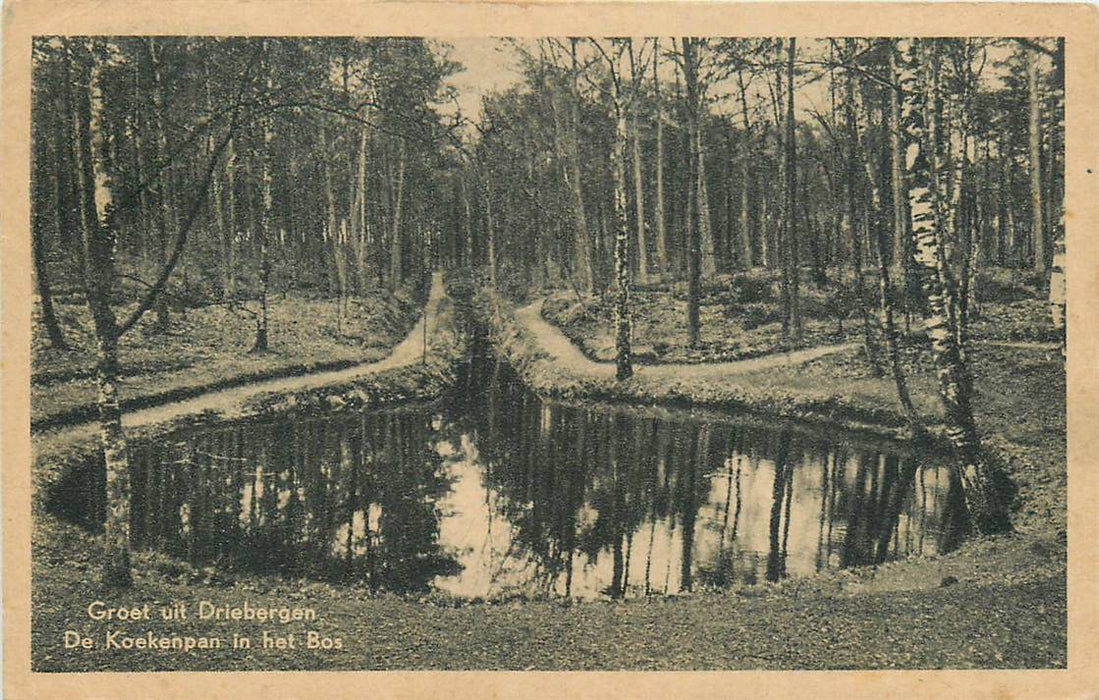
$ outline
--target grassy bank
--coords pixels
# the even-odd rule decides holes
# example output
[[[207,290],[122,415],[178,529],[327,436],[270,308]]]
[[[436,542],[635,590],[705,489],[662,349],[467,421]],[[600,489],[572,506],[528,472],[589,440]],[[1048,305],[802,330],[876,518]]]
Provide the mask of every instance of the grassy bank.
[[[435,597],[416,599],[372,595],[364,589],[268,578],[226,578],[148,553],[138,554],[135,586],[123,594],[104,590],[93,582],[100,542],[69,526],[52,521],[35,541],[32,643],[34,669],[42,671],[128,670],[132,668],[173,670],[528,669],[738,669],[973,668],[1064,667],[1066,602],[1063,561],[1054,549],[1006,547],[1004,543],[983,543],[979,559],[953,555],[922,563],[920,580],[905,561],[872,570],[844,572],[806,580],[688,596],[565,604],[547,601],[464,602]],[[317,611],[315,622],[261,623],[200,621],[163,622],[156,611],[173,601],[185,601],[192,610],[202,599],[223,605],[311,607]],[[126,634],[216,636],[226,641],[221,648],[187,653],[104,649],[106,630],[121,630]],[[90,620],[84,609],[97,598],[118,605],[152,605],[154,620],[107,624]],[[68,628],[94,638],[98,647],[79,651],[61,649],[62,635]],[[259,643],[264,628],[274,635],[295,634],[299,649],[263,649]],[[299,648],[308,630],[341,641],[341,650]],[[245,651],[228,647],[233,632],[253,637],[253,647]],[[958,583],[940,586],[941,576],[954,576]]]
[[[263,379],[345,367],[382,358],[405,336],[420,313],[408,289],[393,294],[380,290],[366,297],[349,298],[344,313],[338,313],[336,301],[293,294],[272,297],[269,305],[270,349],[264,354],[250,354],[255,332],[254,310],[215,305],[173,314],[167,333],[155,331],[155,314],[147,313],[140,324],[123,338],[120,345],[121,374],[120,395],[126,409],[178,400],[210,390],[243,384]],[[60,351],[50,348],[39,323],[33,323],[31,392],[32,424],[37,428],[91,418],[95,411],[94,339],[85,307],[61,303],[57,308],[71,351]]]

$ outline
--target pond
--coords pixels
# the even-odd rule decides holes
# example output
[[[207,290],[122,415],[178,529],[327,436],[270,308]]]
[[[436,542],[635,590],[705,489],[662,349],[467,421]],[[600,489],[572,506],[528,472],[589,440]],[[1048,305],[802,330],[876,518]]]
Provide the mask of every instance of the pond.
[[[907,446],[680,409],[646,409],[546,401],[527,390],[508,367],[478,345],[450,398],[433,405],[326,415],[291,415],[184,430],[157,441],[131,444],[132,534],[135,546],[160,550],[198,565],[364,585],[376,590],[415,595],[436,591],[467,598],[644,596],[724,587],[951,550],[964,531],[962,492],[944,457],[912,455]],[[95,530],[103,521],[103,467],[100,461],[72,471],[53,491],[48,505],[54,513]]]

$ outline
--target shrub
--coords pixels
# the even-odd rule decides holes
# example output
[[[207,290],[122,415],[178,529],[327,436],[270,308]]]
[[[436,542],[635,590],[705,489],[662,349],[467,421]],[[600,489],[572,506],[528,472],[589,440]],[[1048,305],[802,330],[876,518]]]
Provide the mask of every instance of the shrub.
[[[756,303],[749,303],[741,305],[739,313],[736,316],[745,330],[752,330],[767,324],[781,321],[782,317],[781,313],[777,306],[772,304]]]
[[[1033,299],[1042,296],[1039,291],[1044,283],[1043,275],[1030,270],[1024,270],[1004,268],[989,268],[978,273],[977,284],[977,298],[979,302],[986,302],[1006,304],[1017,302],[1026,299]]]
[[[747,273],[733,278],[731,286],[736,295],[737,300],[742,303],[751,303],[774,302],[776,298],[772,276]]]

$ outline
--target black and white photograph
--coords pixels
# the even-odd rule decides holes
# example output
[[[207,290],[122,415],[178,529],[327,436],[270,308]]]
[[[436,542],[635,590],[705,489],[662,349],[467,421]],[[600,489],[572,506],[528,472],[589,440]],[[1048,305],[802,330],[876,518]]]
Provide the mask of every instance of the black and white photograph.
[[[1033,36],[562,36],[37,34],[31,43],[29,160],[30,311],[30,638],[32,673],[214,671],[582,671],[1067,669],[1069,657],[1066,324],[1066,40],[1032,25]]]

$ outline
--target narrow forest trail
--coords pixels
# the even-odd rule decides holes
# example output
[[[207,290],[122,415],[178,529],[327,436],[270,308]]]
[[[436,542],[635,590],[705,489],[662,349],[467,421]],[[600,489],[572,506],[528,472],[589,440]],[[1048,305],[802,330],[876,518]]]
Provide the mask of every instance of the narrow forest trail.
[[[1039,341],[1010,341],[988,340],[980,340],[977,344],[989,347],[1000,347],[1004,348],[1047,351],[1056,351],[1060,349],[1060,344],[1055,342]]]
[[[364,376],[407,365],[419,360],[424,352],[425,338],[434,328],[438,314],[438,306],[444,295],[442,272],[434,272],[424,312],[404,340],[394,347],[388,356],[380,360],[360,364],[339,370],[323,371],[296,376],[271,379],[236,387],[213,391],[183,400],[124,413],[122,421],[125,428],[154,424],[208,411],[230,413],[246,401],[264,393],[300,391],[348,382]],[[68,437],[80,437],[82,433],[93,434],[97,429],[96,422],[88,422],[60,430]]]
[[[859,343],[848,343],[822,346],[746,359],[719,363],[670,363],[655,365],[634,365],[635,373],[655,377],[672,377],[676,376],[707,377],[736,375],[778,367],[802,364],[823,356],[859,348]],[[575,373],[593,377],[609,377],[615,375],[615,364],[611,362],[598,362],[590,359],[558,328],[544,319],[542,315],[543,299],[538,300],[516,310],[516,318],[536,339],[541,349]]]

